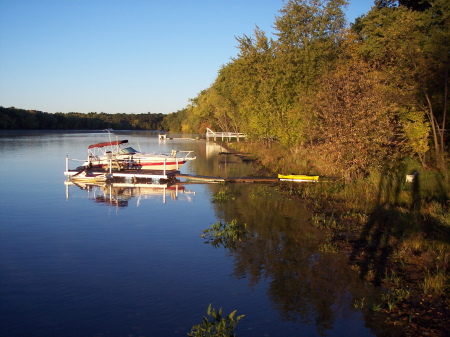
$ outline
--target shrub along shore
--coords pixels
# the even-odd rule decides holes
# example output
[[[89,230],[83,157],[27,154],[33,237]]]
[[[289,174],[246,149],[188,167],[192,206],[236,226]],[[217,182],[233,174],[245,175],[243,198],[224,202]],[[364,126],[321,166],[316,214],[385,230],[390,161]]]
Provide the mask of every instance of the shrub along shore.
[[[388,320],[403,327],[407,336],[442,336],[450,331],[449,265],[450,257],[450,218],[449,183],[443,175],[432,169],[423,169],[419,164],[412,161],[406,161],[395,165],[396,169],[385,172],[378,172],[352,182],[348,182],[330,177],[321,177],[318,183],[283,183],[280,187],[283,193],[303,201],[307,199],[310,210],[313,214],[312,220],[313,224],[327,231],[327,241],[323,247],[328,252],[344,253],[348,255],[350,263],[363,280],[386,289],[382,303],[367,303],[364,310],[384,312]],[[260,172],[264,171],[269,175],[280,173],[315,174],[313,166],[292,153],[286,152],[274,145],[269,148],[257,143],[239,142],[225,145],[242,154],[254,158]],[[406,182],[406,175],[417,172],[413,182]]]

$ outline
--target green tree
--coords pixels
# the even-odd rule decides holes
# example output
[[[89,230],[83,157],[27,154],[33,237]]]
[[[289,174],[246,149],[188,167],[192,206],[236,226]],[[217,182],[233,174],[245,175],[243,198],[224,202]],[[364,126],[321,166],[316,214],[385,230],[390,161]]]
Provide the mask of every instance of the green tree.
[[[342,33],[346,23],[343,9],[349,4],[344,0],[331,1],[309,0],[289,0],[280,11],[282,15],[276,18],[275,25],[277,38],[277,55],[284,66],[285,72],[284,77],[289,80],[287,84],[290,88],[300,85],[305,91],[314,84],[317,77],[322,74],[339,55],[339,47]]]
[[[184,109],[180,110],[176,111],[178,112],[171,113],[165,116],[164,117],[162,121],[162,126],[163,130],[175,132],[181,132],[183,123],[187,118],[187,109]]]
[[[420,111],[426,119],[421,117],[417,119],[426,122],[431,128],[431,139],[436,162],[441,168],[445,168],[446,158],[445,137],[444,130],[448,128],[447,112],[448,108],[448,94],[449,80],[448,76],[450,61],[450,5],[448,1],[442,0],[429,0],[430,7],[421,11],[410,9],[404,6],[373,8],[355,27],[358,32],[362,42],[360,50],[363,56],[374,64],[378,64],[389,77],[392,90],[398,102],[402,104],[407,111]]]
[[[279,115],[279,111],[275,95],[276,89],[274,65],[274,59],[273,44],[259,28],[255,28],[254,37],[243,36],[237,39],[239,43],[238,47],[239,51],[238,57],[233,65],[234,79],[233,83],[236,87],[241,120],[240,122],[242,131],[248,133],[254,138],[267,140],[268,139],[277,138],[277,134],[279,130],[277,123]]]
[[[412,156],[417,155],[419,159],[423,166],[426,166],[425,161],[425,156],[429,149],[429,141],[428,141],[431,128],[429,122],[424,114],[422,110],[403,109],[399,111],[399,116],[403,129],[405,138],[407,142],[407,146],[411,151]]]
[[[210,103],[210,96],[211,88],[207,88],[209,89],[204,90],[195,98],[190,100],[191,104],[187,108],[189,113],[186,121],[182,125],[182,132],[186,132],[203,133],[206,131],[206,127],[214,127],[214,112],[215,106]]]
[[[277,140],[287,147],[304,141],[305,135],[304,120],[308,110],[303,99],[321,74],[325,72],[339,55],[339,47],[345,24],[345,20],[342,8],[348,3],[344,0],[332,1],[305,1],[291,0],[286,3],[275,22],[277,40],[270,39],[256,26],[253,36],[237,37],[239,53],[236,58],[220,70],[218,77],[211,87],[200,93],[189,108],[189,125],[206,126],[216,126],[225,131],[231,130],[245,132],[252,138],[269,141]]]

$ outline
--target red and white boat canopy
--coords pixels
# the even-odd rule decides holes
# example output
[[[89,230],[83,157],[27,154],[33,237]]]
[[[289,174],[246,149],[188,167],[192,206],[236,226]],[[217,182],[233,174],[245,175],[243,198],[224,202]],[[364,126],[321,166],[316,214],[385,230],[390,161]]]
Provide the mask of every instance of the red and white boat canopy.
[[[105,147],[110,146],[119,146],[117,145],[128,143],[128,140],[116,140],[118,141],[106,142],[94,144],[89,146],[88,149],[97,148]]]

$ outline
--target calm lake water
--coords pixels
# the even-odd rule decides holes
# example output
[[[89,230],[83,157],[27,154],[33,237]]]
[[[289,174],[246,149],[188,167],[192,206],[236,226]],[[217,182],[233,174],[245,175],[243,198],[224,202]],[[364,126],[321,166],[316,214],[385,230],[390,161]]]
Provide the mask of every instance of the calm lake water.
[[[370,316],[355,308],[355,303],[377,303],[377,294],[363,283],[348,266],[344,256],[323,252],[324,235],[308,223],[310,216],[303,205],[279,195],[276,186],[257,184],[210,184],[182,182],[167,188],[163,185],[134,187],[126,186],[79,186],[67,184],[64,174],[66,157],[84,159],[88,145],[109,140],[106,132],[2,132],[0,136],[1,221],[0,226],[0,337],[21,336],[186,336],[192,326],[201,323],[209,304],[227,314],[234,310],[245,317],[238,323],[237,336],[378,336],[384,329]],[[219,155],[220,147],[211,142],[188,140],[158,140],[158,134],[149,132],[114,132],[111,137],[129,140],[133,147],[140,147],[142,151],[167,153],[173,150],[194,150],[198,158],[182,167],[181,172],[200,175],[239,177],[253,173],[251,168],[232,155]],[[232,245],[213,246],[200,236],[216,222],[230,223],[234,219],[247,225],[247,231],[242,240]],[[230,196],[224,201],[215,203],[213,197],[219,193]],[[72,169],[80,163],[72,163]]]

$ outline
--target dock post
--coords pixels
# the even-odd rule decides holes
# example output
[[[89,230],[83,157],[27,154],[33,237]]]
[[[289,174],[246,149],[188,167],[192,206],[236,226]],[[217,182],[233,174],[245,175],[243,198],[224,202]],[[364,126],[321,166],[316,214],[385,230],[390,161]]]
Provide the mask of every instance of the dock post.
[[[68,172],[68,165],[69,159],[68,155],[66,155],[66,172]]]
[[[164,161],[164,170],[163,171],[165,177],[166,174],[166,164],[167,158],[165,158]]]

